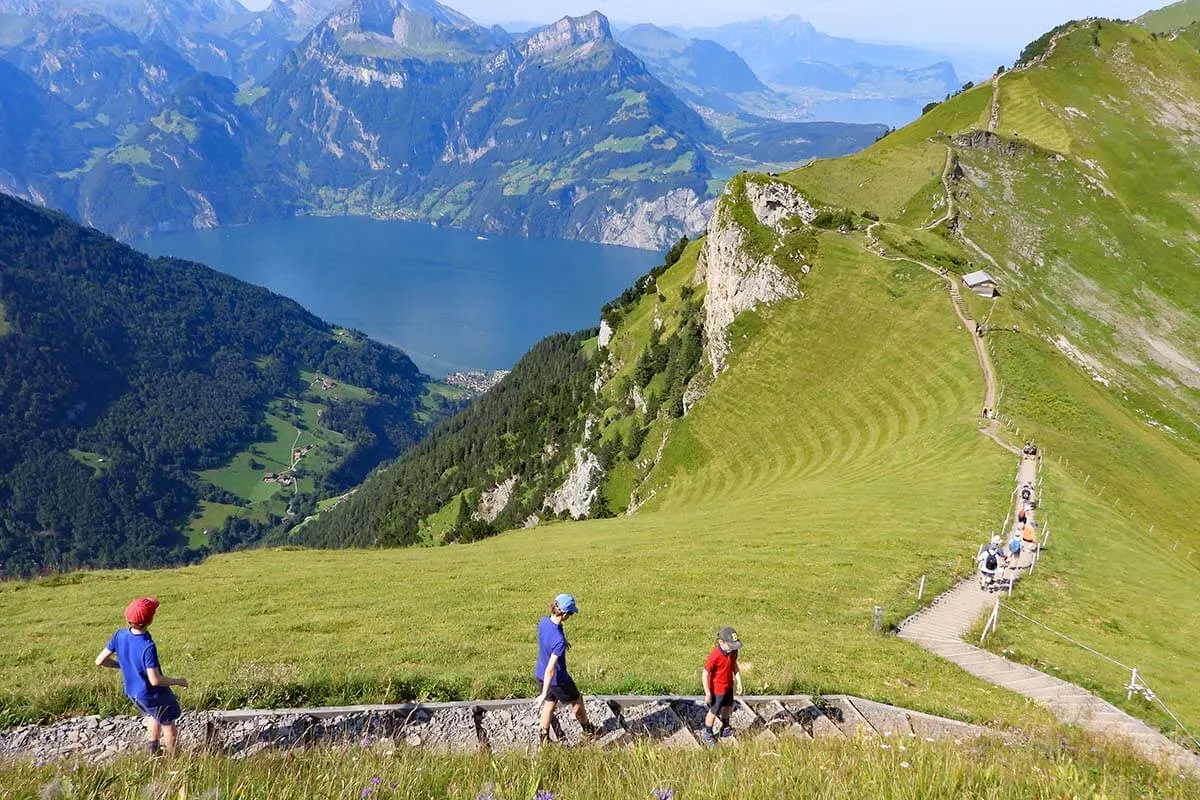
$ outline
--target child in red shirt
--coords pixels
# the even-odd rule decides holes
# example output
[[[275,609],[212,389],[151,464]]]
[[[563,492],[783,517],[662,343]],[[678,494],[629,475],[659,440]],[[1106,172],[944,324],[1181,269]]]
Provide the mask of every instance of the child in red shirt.
[[[716,645],[708,657],[702,672],[702,683],[708,708],[701,737],[706,746],[714,747],[716,742],[713,730],[716,722],[720,718],[722,739],[733,736],[733,730],[728,723],[734,705],[735,683],[737,694],[742,694],[742,682],[736,656],[742,645],[736,631],[731,627],[723,627],[718,633]]]

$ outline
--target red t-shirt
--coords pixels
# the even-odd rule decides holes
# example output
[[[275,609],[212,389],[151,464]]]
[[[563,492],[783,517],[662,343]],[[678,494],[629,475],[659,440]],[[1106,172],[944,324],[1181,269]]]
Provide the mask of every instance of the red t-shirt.
[[[737,651],[724,652],[719,646],[715,646],[705,664],[705,671],[710,674],[713,692],[717,695],[725,694],[734,684],[734,677],[737,660]]]

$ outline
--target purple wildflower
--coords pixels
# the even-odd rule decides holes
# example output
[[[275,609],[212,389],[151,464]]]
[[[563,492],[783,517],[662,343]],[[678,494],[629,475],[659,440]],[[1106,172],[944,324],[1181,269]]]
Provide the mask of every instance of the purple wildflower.
[[[673,800],[675,794],[672,789],[665,787],[661,787],[653,790],[651,793],[652,800]]]
[[[373,793],[373,789],[370,787],[364,787],[360,793],[360,797],[364,799],[370,797]]]
[[[533,800],[554,800],[554,796],[553,793],[547,790],[539,790],[534,796]]]
[[[379,786],[382,782],[382,778],[379,776],[372,777],[370,782],[375,786]]]
[[[477,793],[475,800],[498,800],[491,789],[487,789]]]

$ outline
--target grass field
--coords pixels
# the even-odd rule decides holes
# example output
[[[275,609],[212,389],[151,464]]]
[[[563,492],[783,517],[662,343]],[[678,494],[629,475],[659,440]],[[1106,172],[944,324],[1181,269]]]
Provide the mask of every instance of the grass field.
[[[235,797],[250,800],[445,798],[452,800],[581,800],[644,799],[775,800],[782,797],[829,798],[867,797],[888,800],[986,798],[993,800],[1039,797],[1084,797],[1195,798],[1200,791],[1197,784],[1164,774],[1120,752],[1070,734],[1058,734],[1016,748],[990,744],[959,747],[918,741],[884,743],[870,740],[822,741],[722,748],[714,753],[640,748],[614,751],[549,749],[535,757],[517,754],[434,757],[403,750],[387,756],[386,749],[308,751],[296,757],[270,754],[235,762],[208,757],[155,763],[135,758],[100,768],[0,767],[0,798],[93,797],[163,800],[182,798]]]
[[[1152,31],[1160,33],[1169,33],[1192,24],[1200,19],[1200,0],[1182,0],[1143,15],[1136,20]]]
[[[676,430],[657,475],[670,490],[639,515],[509,533],[476,545],[401,551],[335,552],[275,551],[226,555],[174,572],[88,574],[67,585],[0,584],[0,599],[22,644],[0,670],[6,713],[21,718],[125,707],[117,685],[88,666],[87,658],[116,624],[129,595],[152,592],[164,600],[156,632],[168,670],[193,679],[184,701],[193,707],[396,699],[417,696],[481,697],[530,694],[534,626],[549,597],[565,588],[577,592],[584,612],[571,626],[573,670],[586,691],[696,691],[696,673],[718,625],[737,624],[747,642],[743,666],[750,691],[843,691],[975,720],[1018,722],[1041,717],[1030,705],[892,637],[871,634],[872,607],[882,605],[893,623],[916,607],[915,585],[925,573],[934,592],[967,570],[981,536],[1003,517],[1012,459],[974,432],[981,381],[969,340],[956,324],[939,281],[922,270],[889,264],[865,254],[858,240],[829,234],[806,286],[809,298],[768,311],[755,337],[740,341],[729,374]],[[883,347],[863,329],[888,318],[887,339],[905,347]]]
[[[112,462],[100,453],[80,450],[72,447],[69,451],[70,455],[77,461],[92,470],[94,475],[98,475],[109,470],[112,466]]]

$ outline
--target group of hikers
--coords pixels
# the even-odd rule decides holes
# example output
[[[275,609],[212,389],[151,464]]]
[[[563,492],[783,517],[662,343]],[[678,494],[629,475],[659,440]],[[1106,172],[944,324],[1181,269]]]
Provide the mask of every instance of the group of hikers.
[[[187,688],[187,679],[167,677],[163,674],[156,646],[149,631],[160,603],[156,598],[142,597],[132,601],[125,610],[126,627],[117,630],[95,660],[96,667],[120,669],[125,693],[144,719],[150,755],[175,753],[177,739],[176,723],[181,714],[180,705],[171,687]],[[534,704],[540,706],[539,745],[549,744],[552,716],[559,702],[569,706],[585,735],[593,739],[600,731],[589,719],[582,695],[568,671],[567,652],[570,646],[563,629],[564,622],[580,612],[572,594],[558,594],[551,603],[548,612],[539,622],[537,628],[538,653],[534,676],[542,689]],[[742,682],[737,660],[742,643],[735,628],[721,627],[701,674],[707,709],[701,740],[709,747],[716,746],[717,737],[728,738],[735,734],[729,720],[734,706],[734,694],[742,694]]]
[[[1029,566],[1031,557],[1038,546],[1038,523],[1032,518],[1036,505],[1036,490],[1031,482],[1026,481],[1018,487],[1017,515],[1007,544],[999,534],[994,534],[989,541],[981,547],[976,557],[981,587],[986,590],[1011,586],[1020,570]],[[1031,442],[1026,442],[1023,452],[1026,456],[1036,455],[1038,448]]]

